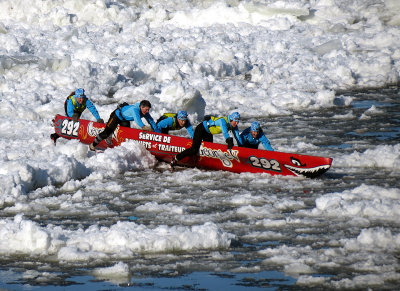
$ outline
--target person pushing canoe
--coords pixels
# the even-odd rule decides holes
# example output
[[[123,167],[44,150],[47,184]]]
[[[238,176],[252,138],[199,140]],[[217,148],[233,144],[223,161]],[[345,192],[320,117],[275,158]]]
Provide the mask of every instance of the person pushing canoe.
[[[133,105],[125,103],[118,105],[117,109],[112,112],[104,130],[97,135],[93,143],[89,145],[90,150],[94,151],[96,146],[103,140],[109,137],[114,131],[118,125],[126,127],[130,127],[130,121],[135,121],[140,128],[144,130],[150,131],[152,130],[159,133],[161,132],[154,121],[149,112],[151,107],[151,103],[147,100],[143,100]],[[144,124],[140,119],[144,117],[151,127]]]
[[[226,117],[220,117],[208,116],[203,122],[196,126],[194,133],[192,146],[189,148],[178,154],[172,159],[170,164],[173,169],[176,166],[178,162],[184,158],[189,156],[196,155],[200,148],[202,141],[213,142],[213,135],[223,133],[225,139],[229,150],[233,148],[233,138],[229,136],[229,131],[233,132],[233,134],[239,146],[240,145],[244,144],[242,143],[238,128],[238,124],[240,120],[240,115],[238,112],[234,112]]]

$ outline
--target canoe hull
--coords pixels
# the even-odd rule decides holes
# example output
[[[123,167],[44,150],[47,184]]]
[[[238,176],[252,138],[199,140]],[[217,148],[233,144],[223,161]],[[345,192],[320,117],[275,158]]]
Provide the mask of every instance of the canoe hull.
[[[246,172],[259,173],[267,173],[273,175],[317,177],[327,171],[331,166],[332,162],[332,158],[323,157],[275,151],[270,151],[240,147],[235,147],[231,150],[228,150],[226,145],[217,143],[203,142],[198,155],[193,157],[189,157],[180,161],[178,165],[214,170],[223,170],[238,173]],[[192,140],[187,138],[177,136],[145,131],[139,129],[123,127],[119,126],[114,132],[112,136],[100,143],[97,147],[103,149],[115,147],[127,140],[134,140],[140,143],[158,159],[162,161],[169,162],[176,155],[192,145]],[[60,115],[56,115],[54,122],[55,132],[65,139],[76,139],[85,144],[89,144],[93,142],[96,135],[104,129],[105,125],[100,123],[82,119],[75,123],[71,118]]]

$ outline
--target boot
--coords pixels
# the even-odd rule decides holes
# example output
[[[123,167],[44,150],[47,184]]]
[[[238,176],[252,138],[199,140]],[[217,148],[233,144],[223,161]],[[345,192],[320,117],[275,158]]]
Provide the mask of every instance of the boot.
[[[95,151],[95,147],[92,142],[89,146],[89,148],[91,151]]]
[[[56,141],[59,137],[59,135],[55,133],[54,133],[50,135],[50,137],[53,141],[55,145],[56,143]]]
[[[170,163],[170,165],[172,169],[177,165],[178,161],[176,158],[176,156],[174,157],[173,158]]]

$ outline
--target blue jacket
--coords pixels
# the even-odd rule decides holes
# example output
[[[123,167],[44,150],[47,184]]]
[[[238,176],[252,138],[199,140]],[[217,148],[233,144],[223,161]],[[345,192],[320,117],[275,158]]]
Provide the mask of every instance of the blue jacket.
[[[116,110],[115,113],[121,121],[122,120],[131,121],[135,121],[137,125],[141,128],[142,128],[146,125],[142,122],[141,118],[144,117],[146,120],[151,126],[154,132],[158,132],[159,133],[161,132],[154,121],[149,112],[144,115],[141,113],[140,106],[140,102],[139,102],[134,105],[128,105]]]
[[[79,112],[83,112],[87,107],[92,114],[95,117],[96,121],[101,118],[100,117],[99,114],[96,108],[92,102],[87,98],[85,98],[82,104],[83,105],[78,105],[78,103],[76,101],[76,99],[73,100],[71,99],[76,97],[74,95],[72,96],[66,100],[67,104],[67,113],[68,117],[72,117],[76,109]],[[76,104],[79,106],[77,108],[74,106],[73,101],[75,101],[75,105]]]
[[[204,121],[203,124],[204,127],[208,133],[215,134],[223,133],[225,139],[230,138],[229,131],[233,131],[232,132],[236,140],[238,145],[241,146],[243,143],[239,133],[238,126],[234,128],[231,127],[230,122],[230,118],[229,116],[225,117],[215,117],[211,116],[209,119]]]
[[[251,134],[251,128],[249,127],[244,130],[240,135],[243,142],[243,146],[246,147],[257,148],[260,143],[264,146],[265,150],[274,151],[268,139],[264,134],[262,130],[258,133],[257,137],[255,139]]]
[[[158,122],[157,125],[157,126],[161,133],[163,129],[172,130],[178,130],[182,128],[178,128],[179,126],[178,122],[173,119],[175,118],[171,117],[168,117]],[[187,129],[187,130],[192,139],[193,139],[194,134],[194,130],[188,118],[184,127]],[[173,126],[174,124],[175,121],[175,127]]]

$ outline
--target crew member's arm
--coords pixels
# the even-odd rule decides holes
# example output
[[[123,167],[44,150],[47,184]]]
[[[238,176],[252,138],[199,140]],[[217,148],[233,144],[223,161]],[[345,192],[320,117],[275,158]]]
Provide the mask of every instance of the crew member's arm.
[[[263,145],[265,149],[265,150],[274,151],[274,150],[271,145],[270,142],[267,137],[263,134],[262,134],[259,140],[260,140],[260,141]]]
[[[235,138],[237,142],[238,146],[242,146],[244,143],[240,135],[238,128],[238,127],[237,125],[234,129],[233,127],[233,131],[232,129]]]
[[[242,144],[238,145],[240,146],[244,146],[244,145],[248,139],[248,137],[250,133],[250,128],[251,127],[245,129],[245,131],[244,129],[240,135]]]
[[[147,121],[151,126],[154,132],[161,133],[161,131],[157,126],[154,120],[149,113],[146,113],[145,116],[144,116]]]
[[[173,118],[171,117],[167,117],[169,118],[166,118],[158,122],[156,125],[160,131],[161,132],[163,128],[170,129],[172,127],[173,123]]]
[[[101,119],[99,114],[96,108],[92,102],[88,99],[86,101],[86,106],[95,118],[96,120],[97,121]]]
[[[143,129],[143,127],[146,125],[142,122],[141,118],[140,109],[139,105],[132,107],[133,109],[132,115],[133,119],[139,127]]]
[[[234,138],[230,137],[228,130],[228,126],[225,120],[226,119],[220,118],[222,119],[218,119],[215,121],[215,125],[220,127],[221,130],[223,134],[229,150],[232,149],[233,145],[233,139]]]
[[[225,120],[226,119],[220,118],[222,119],[217,119],[215,122],[215,126],[219,126],[223,134],[225,139],[228,139],[230,137],[227,124]]]
[[[73,97],[69,98],[68,97],[67,104],[67,113],[68,117],[73,117],[74,111],[74,106],[71,99]]]
[[[192,126],[189,120],[188,119],[185,126],[188,132],[192,139],[193,139],[194,133],[193,127]]]

